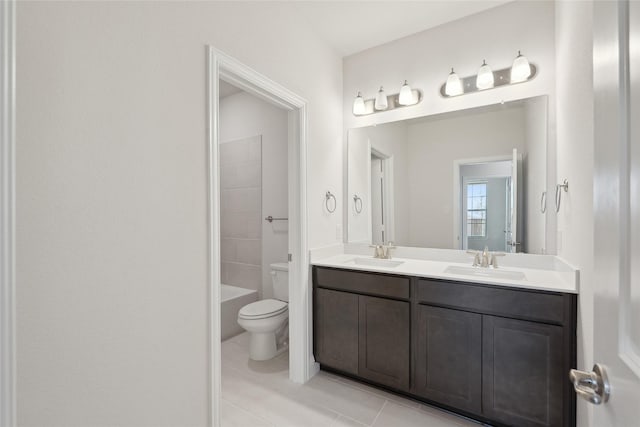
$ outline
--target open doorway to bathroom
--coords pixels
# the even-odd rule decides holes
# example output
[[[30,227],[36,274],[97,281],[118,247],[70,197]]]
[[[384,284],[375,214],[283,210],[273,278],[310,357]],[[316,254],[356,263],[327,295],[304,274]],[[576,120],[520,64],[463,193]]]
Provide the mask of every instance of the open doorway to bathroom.
[[[236,363],[236,368],[249,369],[253,379],[273,373],[284,383],[304,383],[318,371],[318,365],[313,360],[311,345],[310,296],[308,274],[306,166],[307,128],[306,101],[270,79],[209,45],[207,55],[209,121],[208,132],[208,167],[209,193],[208,198],[210,303],[209,308],[210,332],[210,416],[212,426],[220,426],[225,406],[229,409],[231,395],[225,399],[222,393],[223,373],[229,369],[222,367],[222,289],[223,279],[241,284],[235,289],[246,301],[236,301],[238,316],[226,313],[227,317],[235,318],[255,333],[235,335],[234,349],[246,349],[244,359],[232,356],[227,364]],[[263,116],[265,104],[286,117],[284,143],[287,149],[269,150],[266,131],[255,128],[247,132],[249,105],[249,98],[253,98],[253,117],[260,117],[267,127],[273,120]],[[241,375],[233,378],[226,377],[224,390],[242,391],[234,396],[246,402],[255,402],[255,396],[248,395],[256,386],[238,385],[237,380],[248,373],[237,369],[232,372]],[[266,183],[272,176],[286,177],[279,196],[265,196]],[[277,320],[276,331],[270,333],[281,341],[268,340],[256,329],[254,320],[266,320],[270,327]],[[286,245],[263,251],[267,234],[262,227],[284,238]],[[228,114],[220,110],[226,97],[247,101],[244,106],[236,109],[239,114]],[[238,121],[244,133],[233,133],[233,120],[223,126],[225,115]],[[279,157],[275,170],[265,166],[273,156]],[[267,199],[276,203],[267,212]],[[220,96],[221,90],[230,90],[233,94]],[[245,281],[240,276],[252,274],[254,278]],[[238,263],[254,268],[238,269]],[[285,263],[268,261],[272,256]],[[264,363],[266,358],[280,365]],[[224,161],[227,172],[222,171]],[[270,350],[266,344],[273,343]]]
[[[278,374],[285,380],[289,378],[288,324],[288,112],[221,79],[219,83],[219,154],[220,176],[220,251],[221,283],[222,395],[223,414],[233,413],[234,409],[223,405],[241,405],[249,396],[243,395],[249,387],[224,387],[228,383],[260,381],[260,376]]]

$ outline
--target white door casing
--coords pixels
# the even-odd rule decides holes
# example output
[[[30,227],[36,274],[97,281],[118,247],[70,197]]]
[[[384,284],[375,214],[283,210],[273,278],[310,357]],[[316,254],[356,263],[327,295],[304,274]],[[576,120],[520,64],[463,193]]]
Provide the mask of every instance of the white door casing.
[[[594,361],[604,365],[611,385],[611,396],[608,402],[594,409],[594,426],[636,426],[640,417],[640,305],[640,126],[638,122],[640,110],[640,4],[626,1],[614,2],[596,2],[594,6],[594,127],[595,147],[594,186]]]
[[[220,292],[220,198],[219,153],[219,80],[223,79],[249,93],[288,111],[288,187],[289,251],[292,256],[289,266],[289,348],[290,362],[289,377],[293,382],[304,383],[318,371],[318,364],[314,361],[312,351],[312,327],[311,318],[312,302],[309,281],[309,266],[307,240],[306,166],[307,148],[307,101],[247,66],[211,46],[207,46],[208,104],[208,216],[209,278],[210,400],[210,425],[220,426],[221,368]]]
[[[383,179],[382,160],[381,158],[371,156],[371,175],[370,182],[371,187],[370,194],[371,206],[370,210],[371,214],[372,238],[371,244],[375,245],[385,243],[385,232],[383,220],[383,200],[382,183]]]
[[[15,292],[15,96],[15,1],[0,1],[0,174],[0,427],[11,427],[16,425],[16,389]]]

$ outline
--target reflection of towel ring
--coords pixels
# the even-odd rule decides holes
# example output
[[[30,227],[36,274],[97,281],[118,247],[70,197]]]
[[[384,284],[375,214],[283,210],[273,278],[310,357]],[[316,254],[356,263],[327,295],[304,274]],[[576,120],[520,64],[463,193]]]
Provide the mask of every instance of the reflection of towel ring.
[[[555,201],[556,207],[556,212],[559,212],[561,204],[562,193],[560,189],[564,189],[565,192],[568,192],[568,181],[566,178],[563,183],[564,184],[557,184],[556,187]]]
[[[329,191],[327,191],[325,195],[325,206],[328,212],[331,213],[335,212],[337,206],[337,202],[335,196]],[[333,209],[330,208],[330,202],[329,204],[330,199],[333,199]]]
[[[546,209],[547,207],[546,203],[547,199],[547,192],[545,191],[543,191],[541,197],[541,204],[540,209],[542,214],[546,213]]]
[[[354,194],[353,198],[354,202],[354,206],[355,212],[359,214],[360,213],[362,212],[363,204],[362,199],[356,194]]]

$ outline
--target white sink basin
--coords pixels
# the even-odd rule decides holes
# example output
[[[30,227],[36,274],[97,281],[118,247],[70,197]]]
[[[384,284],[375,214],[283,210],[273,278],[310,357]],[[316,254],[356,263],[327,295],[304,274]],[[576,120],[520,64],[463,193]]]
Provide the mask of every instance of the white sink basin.
[[[376,258],[367,258],[363,257],[361,258],[357,258],[353,259],[353,262],[358,265],[376,266],[393,268],[398,266],[404,263],[404,261],[393,260]]]
[[[493,278],[511,280],[526,280],[525,274],[519,271],[500,269],[473,267],[453,266],[449,266],[443,271],[446,273],[461,275],[476,276],[476,277]]]

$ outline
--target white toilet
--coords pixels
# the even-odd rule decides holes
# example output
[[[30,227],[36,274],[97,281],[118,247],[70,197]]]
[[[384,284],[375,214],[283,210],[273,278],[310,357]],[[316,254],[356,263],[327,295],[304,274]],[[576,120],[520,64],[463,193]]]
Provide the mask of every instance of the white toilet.
[[[270,265],[275,299],[266,299],[251,303],[241,308],[238,314],[238,324],[250,333],[250,344],[249,355],[252,360],[260,361],[270,359],[285,350],[288,333],[288,263],[275,263]]]

